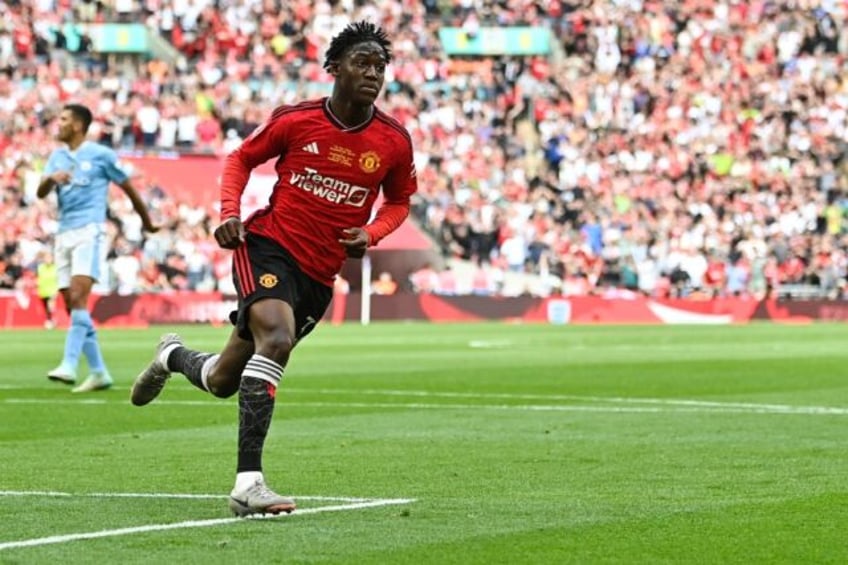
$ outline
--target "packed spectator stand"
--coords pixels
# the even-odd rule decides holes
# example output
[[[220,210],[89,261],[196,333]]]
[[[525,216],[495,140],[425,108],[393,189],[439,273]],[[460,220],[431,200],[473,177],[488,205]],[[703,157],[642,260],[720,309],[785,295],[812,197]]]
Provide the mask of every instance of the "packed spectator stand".
[[[848,206],[848,1],[620,0],[605,1],[451,0],[318,1],[228,0],[5,1],[0,7],[0,176],[2,183],[0,289],[30,284],[40,251],[52,243],[56,206],[33,197],[44,161],[53,145],[54,119],[65,101],[83,102],[96,112],[91,136],[123,153],[157,152],[226,154],[276,106],[327,93],[330,82],[321,65],[328,40],[349,21],[363,18],[380,23],[393,40],[395,55],[379,105],[410,129],[416,151],[420,190],[413,204],[413,217],[433,238],[450,268],[430,269],[400,281],[398,291],[493,294],[645,295],[690,297],[783,295],[842,299],[848,275],[846,217]],[[217,289],[231,293],[229,255],[217,249],[210,234],[219,219],[215,201],[195,207],[168,190],[165,179],[134,178],[157,218],[169,228],[145,239],[126,199],[112,200],[112,276],[101,291],[124,293]],[[471,36],[484,28],[523,25],[549,29],[553,39],[547,55],[452,57],[445,53],[437,32],[444,26],[460,27]],[[94,51],[84,25],[105,22],[143,22],[177,50],[173,61],[144,57],[118,59]]]

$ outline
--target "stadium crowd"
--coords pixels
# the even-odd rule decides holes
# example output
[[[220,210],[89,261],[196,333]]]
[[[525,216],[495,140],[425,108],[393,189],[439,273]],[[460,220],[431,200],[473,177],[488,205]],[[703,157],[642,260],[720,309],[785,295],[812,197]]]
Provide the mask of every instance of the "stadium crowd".
[[[433,236],[445,257],[476,265],[470,270],[448,270],[446,277],[417,275],[399,287],[424,292],[503,292],[502,280],[516,273],[538,282],[519,292],[622,295],[628,291],[660,296],[761,296],[784,285],[808,286],[831,298],[842,297],[848,275],[848,0],[739,1],[735,0],[629,0],[593,1],[467,0],[288,1],[264,0],[125,0],[103,1],[34,0],[4,2],[0,12],[0,179],[2,183],[0,288],[16,287],[35,269],[40,251],[50,245],[55,206],[32,197],[47,153],[52,146],[53,121],[64,101],[80,101],[95,109],[94,138],[121,151],[174,151],[223,154],[237,145],[273,107],[326,93],[330,82],[321,65],[328,39],[353,18],[379,22],[393,39],[395,54],[380,105],[410,129],[416,151],[420,191],[412,207],[415,220]],[[216,248],[210,234],[218,219],[214,202],[194,208],[161,185],[136,177],[153,213],[170,228],[144,239],[126,200],[113,200],[113,276],[106,287],[121,293],[191,289],[231,290],[229,257]],[[439,40],[439,28],[456,25],[472,35],[485,26],[541,25],[554,37],[549,56],[448,57]],[[115,61],[93,51],[86,22],[145,22],[181,53],[172,65],[159,60]],[[455,272],[473,273],[457,283]]]

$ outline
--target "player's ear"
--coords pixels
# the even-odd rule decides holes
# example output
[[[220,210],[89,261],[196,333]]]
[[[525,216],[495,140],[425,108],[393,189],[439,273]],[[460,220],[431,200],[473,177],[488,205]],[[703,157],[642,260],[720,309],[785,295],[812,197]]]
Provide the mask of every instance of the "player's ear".
[[[338,75],[339,69],[339,62],[337,61],[331,61],[327,63],[327,65],[326,69],[328,73],[334,77]]]

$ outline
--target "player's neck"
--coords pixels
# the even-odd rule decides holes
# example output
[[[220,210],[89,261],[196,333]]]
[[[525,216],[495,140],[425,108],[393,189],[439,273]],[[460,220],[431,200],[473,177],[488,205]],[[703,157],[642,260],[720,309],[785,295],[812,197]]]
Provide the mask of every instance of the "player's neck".
[[[370,105],[363,107],[340,101],[338,99],[331,97],[328,102],[328,108],[337,121],[345,126],[346,129],[355,129],[361,126],[367,122],[372,118],[374,110],[374,106]]]
[[[76,138],[67,142],[67,145],[70,151],[76,151],[85,141],[85,137],[77,139]]]

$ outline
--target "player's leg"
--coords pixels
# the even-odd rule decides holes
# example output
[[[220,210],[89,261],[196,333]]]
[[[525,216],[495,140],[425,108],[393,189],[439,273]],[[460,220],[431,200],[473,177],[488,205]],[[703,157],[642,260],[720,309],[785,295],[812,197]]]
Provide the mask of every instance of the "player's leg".
[[[249,310],[249,330],[254,337],[256,352],[247,365],[241,383],[239,402],[239,435],[236,485],[231,494],[230,507],[238,515],[270,512],[293,511],[296,503],[288,498],[277,495],[266,486],[262,472],[262,458],[264,445],[270,426],[278,387],[292,350],[316,325],[323,316],[331,300],[332,289],[307,278],[292,261],[278,271],[272,291],[281,299],[266,299],[254,303]]]
[[[108,249],[106,241],[106,232],[104,226],[91,225],[87,227],[88,232],[87,241],[91,243],[83,247],[79,260],[74,263],[80,265],[80,269],[75,269],[74,273],[89,276],[95,283],[101,280],[105,268]],[[82,351],[87,361],[93,385],[104,384],[111,384],[112,380],[106,367],[101,351],[96,329],[93,323],[89,327],[83,344]],[[82,307],[88,312],[88,297],[86,297]]]
[[[269,431],[274,410],[276,392],[292,349],[297,342],[298,332],[298,309],[311,298],[310,284],[318,284],[305,276],[288,253],[274,242],[248,233],[245,246],[235,252],[234,271],[240,298],[239,310],[234,321],[241,336],[254,341],[255,351],[248,361],[242,374],[239,391],[239,420],[237,474],[229,504],[233,512],[242,516],[257,513],[291,512],[295,507],[294,500],[276,494],[265,485],[262,469],[262,459],[265,440]],[[327,301],[322,304],[326,308],[331,290],[326,287]]]
[[[211,354],[194,351],[184,347],[177,347],[172,351],[167,360],[168,370],[181,372],[195,386],[220,398],[227,398],[238,392],[241,376],[249,360],[254,353],[254,342],[240,337],[238,329],[234,328],[223,350],[218,354]]]
[[[241,375],[254,350],[253,342],[239,337],[238,330],[234,329],[224,349],[218,354],[198,351],[187,348],[177,334],[166,334],[161,337],[152,361],[136,378],[131,391],[131,402],[138,406],[146,405],[158,396],[173,372],[180,372],[193,384],[202,390],[223,398],[231,396],[237,392]]]
[[[89,368],[89,376],[72,392],[87,392],[106,389],[112,386],[113,382],[106,368],[101,352],[96,330],[88,308],[89,299],[93,285],[101,278],[107,250],[105,228],[94,223],[79,230],[81,239],[72,252],[71,271],[71,282],[67,296],[71,320],[69,339],[66,343],[66,355],[76,355],[77,362],[81,353],[85,355]]]
[[[55,301],[54,296],[48,295],[40,295],[39,298],[42,304],[45,316],[45,320],[44,325],[45,329],[52,329],[55,327],[54,314],[54,305]]]
[[[70,316],[69,290],[71,279],[71,256],[73,249],[68,233],[58,233],[55,239],[55,250],[54,254],[56,263],[57,273],[57,283],[63,298],[63,302],[68,313]],[[76,380],[76,365],[70,366],[63,362],[58,366],[47,373],[48,379],[66,384],[74,384]]]
[[[63,365],[77,367],[81,354],[85,353],[89,367],[89,375],[80,385],[74,388],[71,392],[87,392],[106,389],[112,386],[113,382],[105,367],[97,340],[97,335],[94,324],[87,306],[92,287],[95,281],[90,277],[82,275],[74,275],[68,290],[70,313],[70,325],[66,339]]]
[[[270,513],[291,512],[296,508],[294,500],[276,494],[266,486],[262,470],[262,458],[265,440],[269,431],[274,411],[276,392],[291,351],[296,341],[296,327],[294,313],[290,304],[280,299],[267,298],[255,302],[249,307],[248,324],[255,343],[255,352],[248,361],[242,374],[239,392],[239,420],[237,470],[236,479],[229,504],[232,511],[241,516],[257,513]]]

